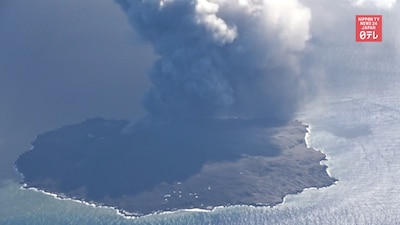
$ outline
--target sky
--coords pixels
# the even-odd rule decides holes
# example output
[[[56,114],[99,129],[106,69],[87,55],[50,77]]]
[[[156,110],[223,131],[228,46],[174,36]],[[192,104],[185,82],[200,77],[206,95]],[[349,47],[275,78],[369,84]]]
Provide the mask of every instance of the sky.
[[[111,119],[132,119],[141,117],[143,113],[141,98],[150,84],[145,75],[155,57],[150,46],[140,39],[129,25],[119,6],[112,1],[104,0],[89,1],[73,0],[66,1],[60,0],[1,0],[0,5],[0,179],[15,177],[12,164],[18,155],[30,148],[29,144],[39,133],[72,123],[77,123],[89,117],[99,116]]]

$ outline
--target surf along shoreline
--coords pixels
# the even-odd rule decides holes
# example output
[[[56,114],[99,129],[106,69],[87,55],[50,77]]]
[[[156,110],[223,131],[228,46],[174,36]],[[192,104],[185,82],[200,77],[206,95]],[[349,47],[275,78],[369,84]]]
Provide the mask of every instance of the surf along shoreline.
[[[203,164],[201,170],[187,178],[184,182],[178,182],[171,184],[161,184],[150,191],[144,196],[140,194],[132,196],[123,196],[119,198],[110,199],[103,201],[93,200],[81,197],[76,197],[68,193],[47,190],[39,185],[34,185],[30,186],[28,182],[24,183],[21,188],[37,191],[50,195],[58,199],[80,202],[93,207],[108,208],[116,210],[118,214],[127,218],[135,218],[148,215],[163,214],[186,211],[210,212],[216,209],[234,206],[253,206],[270,207],[283,204],[286,196],[290,194],[297,194],[309,188],[318,188],[325,187],[335,184],[336,180],[329,175],[326,166],[322,166],[320,162],[326,159],[326,155],[314,149],[309,148],[306,138],[309,131],[308,126],[297,122],[293,122],[283,128],[273,128],[268,132],[269,138],[275,142],[276,146],[283,148],[287,148],[283,153],[276,156],[265,156],[258,154],[248,155],[238,159],[234,162],[230,161],[216,161]],[[151,210],[135,212],[134,208],[140,206],[148,194],[159,195],[165,199],[166,191],[175,189],[181,185],[185,187],[183,190],[192,188],[208,179],[214,180],[219,180],[225,176],[232,178],[233,175],[240,178],[230,183],[227,178],[222,182],[228,182],[227,187],[236,183],[261,181],[259,188],[269,183],[272,177],[279,175],[274,173],[269,166],[262,168],[265,173],[260,174],[260,170],[254,171],[258,165],[273,164],[279,169],[285,164],[285,158],[293,157],[297,153],[299,163],[296,168],[289,169],[289,171],[300,169],[315,170],[310,172],[310,177],[315,179],[315,185],[305,185],[289,190],[285,190],[281,193],[268,193],[276,196],[264,201],[261,196],[268,195],[267,191],[272,188],[270,185],[252,196],[239,195],[244,201],[233,202],[228,197],[219,199],[226,202],[207,204],[207,193],[211,199],[219,192],[224,192],[226,185],[216,182],[211,184],[209,192],[198,193],[199,198],[205,200],[205,204],[199,207],[193,206],[185,207],[185,203],[180,207],[159,207],[158,210]],[[125,207],[118,201],[124,201],[124,199],[130,201],[137,201],[132,207]],[[245,185],[235,190],[240,192],[249,187]],[[303,167],[310,162],[314,163],[312,167]],[[179,205],[179,200],[184,198],[178,196],[175,204]],[[299,139],[299,132],[303,132],[301,142]],[[282,184],[286,186],[284,182],[277,182],[276,187]],[[215,174],[216,171],[222,170],[225,171],[219,174]],[[250,194],[253,189],[243,194]],[[307,158],[308,154],[312,155],[311,159]],[[25,177],[16,166],[18,172]],[[289,161],[292,165],[296,160]],[[35,152],[35,146],[30,150]],[[233,170],[236,173],[226,173]],[[261,131],[257,127],[256,132]],[[237,194],[233,190],[231,194]],[[291,141],[286,140],[291,137]],[[262,126],[261,130],[266,129]],[[100,122],[106,122],[106,119]],[[255,168],[253,164],[257,165]]]

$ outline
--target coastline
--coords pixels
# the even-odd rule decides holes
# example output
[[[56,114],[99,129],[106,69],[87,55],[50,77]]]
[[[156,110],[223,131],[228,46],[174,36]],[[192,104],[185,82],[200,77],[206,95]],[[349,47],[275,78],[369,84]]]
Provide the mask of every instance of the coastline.
[[[236,206],[254,206],[252,205],[242,205],[220,206],[214,206],[209,209],[196,208],[184,209],[180,209],[172,211],[164,211],[156,212],[144,215],[134,215],[138,213],[129,212],[114,206],[107,206],[97,202],[81,200],[82,199],[76,199],[62,195],[45,191],[35,187],[28,187],[28,185],[24,183],[20,188],[20,190],[27,191],[32,191],[53,197],[54,199],[64,201],[70,201],[86,205],[94,208],[105,209],[110,209],[115,211],[117,215],[124,217],[126,219],[135,219],[143,217],[158,215],[169,214],[183,212],[202,212],[207,213],[212,212],[217,209],[221,209]],[[270,207],[268,206],[258,206],[261,207]]]
[[[329,162],[330,156],[324,150],[316,148],[317,147],[312,147],[309,140],[311,137],[312,127],[310,124],[302,122],[298,121],[305,126],[306,126],[306,131],[305,135],[304,140],[305,143],[307,148],[312,149],[324,155],[325,157],[324,159],[320,161],[320,165],[325,166],[326,166],[326,172],[328,175],[330,177],[336,180],[334,182],[332,185],[326,187],[329,187],[333,185],[336,185],[338,181],[332,174],[330,170],[330,167],[326,164]]]
[[[118,204],[108,204],[93,200],[86,200],[79,197],[69,197],[64,194],[56,194],[52,192],[44,190],[38,187],[30,186],[24,182],[20,189],[31,190],[45,194],[49,195],[59,200],[68,200],[81,203],[92,207],[99,208],[106,208],[110,209],[115,210],[117,214],[125,218],[130,219],[146,216],[167,214],[179,212],[211,212],[217,209],[239,206],[267,207],[275,207],[279,205],[284,204],[287,196],[291,195],[295,195],[300,193],[308,189],[317,189],[321,188],[328,187],[335,184],[338,181],[336,180],[328,185],[321,185],[313,187],[306,187],[302,189],[287,193],[283,196],[279,200],[272,203],[262,203],[240,204],[213,205],[209,206],[188,208],[176,209],[174,208],[170,210],[168,209],[153,211],[151,213],[147,213],[131,211],[118,206]],[[326,154],[316,149],[310,147],[307,139],[310,135],[311,129],[308,124],[301,123],[297,121],[297,122],[306,128],[303,140],[307,149],[311,149],[325,156],[319,161],[320,166],[322,166],[322,161],[326,160]],[[23,175],[24,174],[20,172],[16,166],[17,172]],[[327,167],[326,167],[325,171],[328,173]],[[33,145],[31,150],[34,150]],[[331,179],[332,177],[328,174]]]

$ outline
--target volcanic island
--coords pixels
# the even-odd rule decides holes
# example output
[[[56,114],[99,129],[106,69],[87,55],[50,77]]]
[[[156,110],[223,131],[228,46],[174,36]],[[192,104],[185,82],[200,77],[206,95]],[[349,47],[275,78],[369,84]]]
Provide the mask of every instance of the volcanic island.
[[[23,183],[25,188],[34,188],[69,198],[112,207],[135,216],[192,208],[211,209],[218,206],[241,205],[270,206],[281,203],[286,195],[300,192],[307,188],[314,187],[318,188],[332,185],[337,180],[328,175],[326,166],[320,163],[326,157],[322,153],[306,146],[305,140],[306,126],[297,121],[280,124],[274,124],[261,119],[211,119],[187,123],[172,121],[148,124],[144,122],[132,125],[130,121],[93,118],[78,124],[69,125],[38,135],[32,143],[32,149],[20,155],[15,164],[18,171],[23,174]]]

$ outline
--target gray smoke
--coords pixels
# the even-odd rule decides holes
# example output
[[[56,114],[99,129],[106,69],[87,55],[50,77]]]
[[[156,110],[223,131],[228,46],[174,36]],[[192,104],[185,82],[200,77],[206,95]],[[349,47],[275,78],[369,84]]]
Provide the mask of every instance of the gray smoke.
[[[130,22],[136,31],[153,45],[154,50],[159,57],[149,74],[153,86],[144,99],[144,106],[153,116],[182,118],[189,117],[199,118],[221,116],[261,117],[277,120],[288,120],[295,111],[301,96],[301,72],[299,64],[299,55],[310,38],[309,25],[311,18],[310,10],[295,0],[280,1],[268,0],[138,0],[117,0],[127,14]]]

